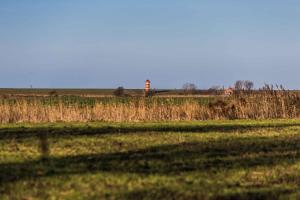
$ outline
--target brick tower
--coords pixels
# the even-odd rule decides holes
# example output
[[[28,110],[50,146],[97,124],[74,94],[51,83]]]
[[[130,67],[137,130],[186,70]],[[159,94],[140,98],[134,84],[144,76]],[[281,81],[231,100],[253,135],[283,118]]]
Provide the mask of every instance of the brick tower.
[[[150,94],[150,88],[151,88],[150,84],[151,84],[150,80],[146,80],[145,85],[145,89],[144,90],[145,96],[149,96]]]

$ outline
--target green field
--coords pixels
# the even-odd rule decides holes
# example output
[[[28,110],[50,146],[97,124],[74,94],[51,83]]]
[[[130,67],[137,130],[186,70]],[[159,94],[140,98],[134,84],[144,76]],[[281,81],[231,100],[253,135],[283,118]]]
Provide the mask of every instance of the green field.
[[[118,97],[114,95],[114,89],[0,89],[0,104],[15,104],[20,100],[28,102],[40,102],[45,105],[56,105],[61,103],[65,105],[70,105],[93,106],[98,103],[105,104],[128,104],[134,102],[138,103],[139,101],[144,100],[146,101],[148,105],[154,104],[161,105],[181,105],[193,101],[203,105],[212,102],[219,98],[215,95],[208,95],[206,91],[201,91],[199,90],[197,94],[191,95],[187,95],[181,90],[159,90],[155,95],[150,98],[144,98],[144,90],[140,89],[126,89],[123,96]]]
[[[196,102],[202,105],[205,105],[211,102],[214,102],[218,97],[153,97],[149,98],[139,97],[93,97],[69,96],[49,96],[47,97],[28,97],[0,98],[0,104],[5,105],[3,104],[8,104],[12,105],[16,103],[21,100],[30,103],[39,102],[44,105],[59,105],[57,104],[70,105],[93,106],[98,103],[109,105],[107,104],[124,104],[137,103],[141,101],[145,101],[149,105],[153,104],[160,105],[180,105],[191,102]]]
[[[67,89],[47,88],[39,88],[41,89],[35,88],[1,88],[0,91],[0,95],[10,95],[31,96],[41,96],[58,95],[89,96],[106,96],[113,95],[113,91],[116,89]],[[144,90],[140,89],[129,89],[125,91],[127,92],[125,93],[132,95],[142,95]]]
[[[68,124],[64,123],[46,124],[14,124],[0,125],[0,199],[173,199],[259,199],[300,198],[300,152],[300,120],[269,120],[267,121],[223,121],[164,123],[76,123]]]
[[[58,95],[59,96],[80,96],[89,97],[87,96],[93,97],[114,96],[114,92],[116,88],[99,89],[81,88],[66,89],[60,88],[0,88],[0,96],[54,96]],[[179,96],[186,97],[186,92],[181,89],[152,89],[156,96]],[[144,96],[144,89],[126,89],[125,87],[124,92],[125,96]],[[188,96],[203,95],[215,95],[215,92],[210,90],[196,90]]]
[[[59,88],[0,88],[0,98],[3,97],[36,97],[41,96],[39,97],[56,96],[65,96],[88,97],[108,97],[115,96],[114,92],[116,88],[97,89],[97,88],[92,89],[88,88],[71,88],[67,89]],[[184,89],[153,89],[154,96],[165,97],[180,97],[187,98],[211,96],[213,97],[222,95],[224,94],[222,90],[217,91],[209,89],[200,89],[196,90],[191,93],[187,93]],[[124,88],[124,96],[139,97],[144,96],[144,89],[128,89]],[[289,90],[289,92],[296,93],[300,94],[300,90]],[[261,92],[258,90],[253,90],[253,92],[257,93]]]

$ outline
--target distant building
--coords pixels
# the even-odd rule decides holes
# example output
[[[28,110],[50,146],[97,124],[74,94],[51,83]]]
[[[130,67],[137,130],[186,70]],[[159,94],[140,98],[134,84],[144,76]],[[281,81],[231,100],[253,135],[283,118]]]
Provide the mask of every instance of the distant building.
[[[234,92],[234,88],[230,87],[226,89],[224,89],[224,95],[227,96],[231,96]]]

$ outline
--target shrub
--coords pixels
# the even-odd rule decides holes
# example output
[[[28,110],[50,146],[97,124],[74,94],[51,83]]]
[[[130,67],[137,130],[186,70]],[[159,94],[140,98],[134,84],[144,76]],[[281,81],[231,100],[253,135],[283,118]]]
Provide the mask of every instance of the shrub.
[[[123,96],[124,96],[124,88],[121,86],[119,87],[115,90],[114,90],[113,94],[118,97]]]

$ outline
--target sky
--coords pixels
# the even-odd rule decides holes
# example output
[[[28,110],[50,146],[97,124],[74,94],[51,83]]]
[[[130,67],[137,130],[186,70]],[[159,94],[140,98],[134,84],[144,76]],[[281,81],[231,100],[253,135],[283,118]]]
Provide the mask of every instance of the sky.
[[[281,84],[290,89],[300,89],[300,81],[298,77],[300,73],[300,0],[161,0],[9,0],[0,0],[0,87],[5,88],[19,87],[28,89],[31,85],[35,88],[114,88],[121,86],[128,88],[143,88],[145,79],[150,79],[154,88],[168,89],[181,88],[184,83],[189,82],[196,84],[200,88],[207,88],[218,85],[227,87],[231,85],[237,80],[252,80],[258,88],[265,83],[274,84]]]

